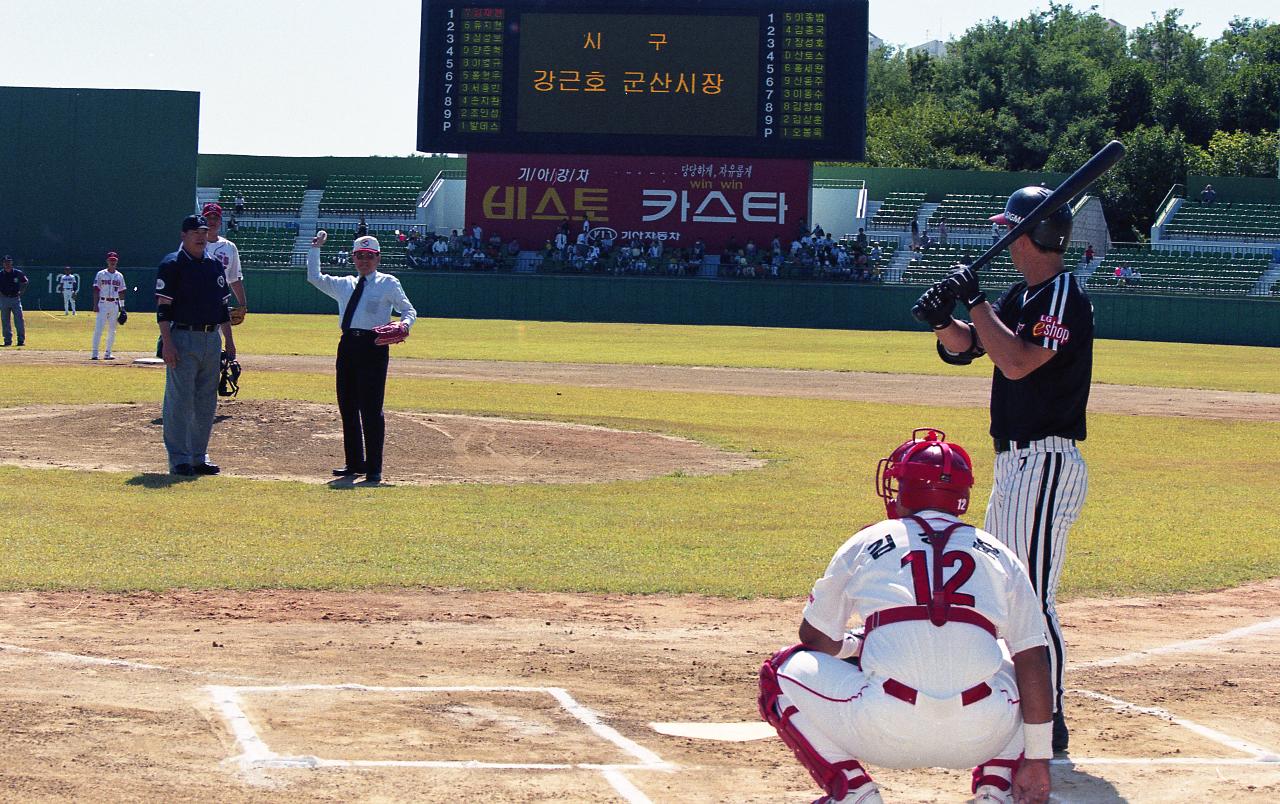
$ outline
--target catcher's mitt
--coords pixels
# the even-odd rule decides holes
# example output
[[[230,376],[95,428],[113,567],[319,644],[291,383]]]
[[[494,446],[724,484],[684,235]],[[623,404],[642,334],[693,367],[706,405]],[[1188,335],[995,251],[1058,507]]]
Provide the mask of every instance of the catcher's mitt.
[[[128,314],[124,309],[120,309],[117,318],[117,323],[120,325],[125,325],[128,319]]]
[[[404,341],[408,336],[408,328],[404,325],[400,323],[390,323],[374,328],[373,332],[376,333],[375,345],[386,345],[398,343]]]
[[[245,319],[247,312],[247,306],[237,306],[231,308],[229,314],[230,318],[230,322],[233,326],[241,324]]]
[[[225,350],[221,356],[221,372],[217,395],[224,397],[235,397],[238,393],[238,380],[241,374],[241,367],[238,361],[229,359]]]

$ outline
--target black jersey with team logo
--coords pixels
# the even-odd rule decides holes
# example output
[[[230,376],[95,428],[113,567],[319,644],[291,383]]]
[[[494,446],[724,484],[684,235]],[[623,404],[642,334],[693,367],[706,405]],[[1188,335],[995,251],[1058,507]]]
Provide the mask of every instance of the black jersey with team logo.
[[[991,435],[997,439],[1033,440],[1054,436],[1083,440],[1086,436],[1086,407],[1090,389],[1094,327],[1093,307],[1087,295],[1068,270],[1043,283],[1031,287],[1021,281],[1006,291],[994,305],[998,317],[1016,336],[1034,345],[1053,350],[1056,354],[1029,375],[1017,381],[1008,379],[998,367],[994,370],[991,404]]]
[[[181,249],[166,256],[159,268],[156,283],[156,296],[169,300],[172,305],[172,321],[179,324],[199,326],[219,324],[230,320],[226,302],[229,292],[221,263],[207,256],[197,259]]]

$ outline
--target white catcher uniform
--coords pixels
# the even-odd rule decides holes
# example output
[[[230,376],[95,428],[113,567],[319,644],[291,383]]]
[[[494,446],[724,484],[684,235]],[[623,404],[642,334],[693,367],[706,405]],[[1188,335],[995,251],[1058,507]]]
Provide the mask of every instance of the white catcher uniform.
[[[843,640],[852,614],[861,617],[867,631],[859,666],[823,653],[799,649],[777,665],[777,711],[786,716],[822,758],[854,776],[861,771],[855,760],[891,768],[975,768],[993,759],[1016,760],[1023,750],[1022,718],[1013,667],[1007,656],[1047,644],[1039,601],[1018,558],[994,536],[931,509],[903,519],[889,519],[858,532],[837,551],[824,576],[816,582],[804,612],[804,620],[836,642]],[[939,563],[921,520],[938,533],[950,531]],[[1004,640],[1009,654],[1004,653],[996,636]]]
[[[76,274],[71,274],[63,273],[58,276],[58,286],[62,293],[64,304],[64,315],[76,315],[76,301],[75,297],[79,287],[79,276]]]
[[[105,356],[111,358],[117,325],[117,317],[123,301],[126,287],[124,277],[118,270],[114,272],[104,269],[97,272],[94,281],[98,310],[96,315],[92,354],[94,358],[98,358],[104,327],[106,332]]]

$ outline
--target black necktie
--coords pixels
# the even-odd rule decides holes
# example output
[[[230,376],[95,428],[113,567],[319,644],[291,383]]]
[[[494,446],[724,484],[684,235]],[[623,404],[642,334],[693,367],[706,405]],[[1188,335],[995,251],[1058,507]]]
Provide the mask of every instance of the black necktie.
[[[357,283],[355,290],[348,303],[345,310],[341,325],[341,329],[345,330],[351,328],[354,313],[362,296],[366,282],[366,276],[361,276]]]

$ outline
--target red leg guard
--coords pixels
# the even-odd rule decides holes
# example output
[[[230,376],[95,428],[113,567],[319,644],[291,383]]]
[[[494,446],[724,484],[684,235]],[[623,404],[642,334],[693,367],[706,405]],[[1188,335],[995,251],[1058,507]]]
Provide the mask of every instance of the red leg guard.
[[[1024,755],[1020,754],[1017,759],[1012,760],[1004,759],[991,759],[974,768],[972,772],[972,779],[971,792],[976,793],[979,786],[984,785],[990,785],[1004,792],[1010,791],[1012,787],[1011,782],[1002,777],[986,773],[987,766],[1005,767],[1010,769],[1010,779],[1015,775],[1023,761]]]
[[[760,694],[758,700],[760,714],[763,720],[775,728],[780,738],[793,752],[797,759],[820,787],[834,800],[840,800],[850,791],[872,780],[856,759],[832,764],[820,755],[801,732],[792,725],[791,719],[798,710],[793,705],[780,712],[778,708],[778,700],[782,693],[777,676],[778,668],[795,653],[805,648],[802,643],[778,652],[762,665],[759,675]]]

